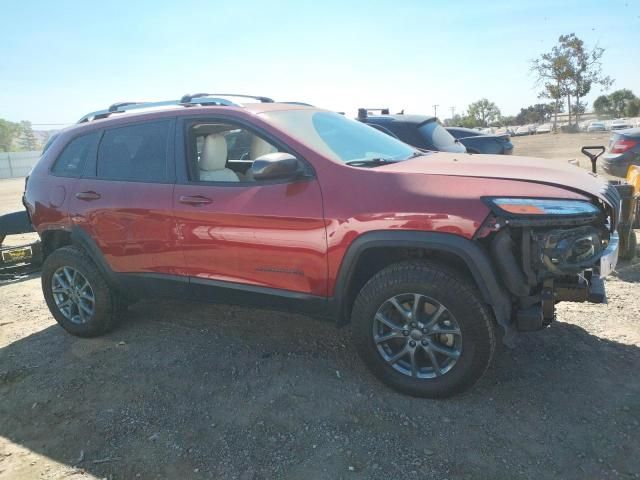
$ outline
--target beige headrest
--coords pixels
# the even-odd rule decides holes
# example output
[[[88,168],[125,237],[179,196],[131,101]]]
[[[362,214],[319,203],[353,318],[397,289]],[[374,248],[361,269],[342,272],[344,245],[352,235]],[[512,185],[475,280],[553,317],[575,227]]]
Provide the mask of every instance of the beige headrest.
[[[251,141],[250,154],[250,159],[254,160],[263,155],[271,153],[277,152],[277,149],[266,141],[259,137],[254,134]]]
[[[211,134],[205,137],[204,143],[199,164],[200,170],[209,171],[221,170],[225,168],[228,154],[226,140],[222,134]]]

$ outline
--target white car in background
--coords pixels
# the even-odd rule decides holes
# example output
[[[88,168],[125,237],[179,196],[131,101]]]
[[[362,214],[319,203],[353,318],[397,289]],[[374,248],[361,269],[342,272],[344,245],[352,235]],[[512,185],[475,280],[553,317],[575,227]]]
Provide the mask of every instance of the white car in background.
[[[531,133],[530,128],[529,126],[525,125],[521,126],[520,126],[514,131],[513,136],[519,136],[528,135]]]
[[[552,124],[548,123],[540,125],[536,128],[536,132],[537,134],[544,133],[550,133],[552,130]]]
[[[606,126],[604,122],[591,122],[587,128],[587,132],[592,132],[605,131],[607,130]]]
[[[616,119],[611,122],[610,127],[611,130],[619,130],[623,129],[632,128],[632,124],[628,121],[625,119]]]

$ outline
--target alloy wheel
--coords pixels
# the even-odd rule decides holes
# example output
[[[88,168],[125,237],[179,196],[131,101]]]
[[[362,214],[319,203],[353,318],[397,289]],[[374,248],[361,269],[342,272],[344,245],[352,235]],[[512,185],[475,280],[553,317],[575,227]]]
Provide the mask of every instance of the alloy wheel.
[[[434,378],[444,375],[454,367],[462,352],[462,333],[454,316],[444,305],[430,297],[415,293],[407,293],[394,296],[385,301],[377,311],[373,324],[373,340],[378,352],[387,364],[397,371],[410,377],[422,379]]]
[[[67,319],[76,324],[84,324],[92,318],[95,312],[95,295],[89,282],[82,273],[72,267],[64,266],[57,269],[54,273],[52,277],[51,287],[53,298],[58,309]]]

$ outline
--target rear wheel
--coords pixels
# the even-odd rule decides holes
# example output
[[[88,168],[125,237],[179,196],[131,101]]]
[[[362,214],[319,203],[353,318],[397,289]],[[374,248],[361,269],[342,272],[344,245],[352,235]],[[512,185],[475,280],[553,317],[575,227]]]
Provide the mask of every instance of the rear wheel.
[[[83,337],[91,337],[103,334],[110,330],[116,325],[119,315],[122,311],[118,296],[109,285],[96,266],[83,250],[74,246],[66,246],[51,253],[46,259],[42,268],[42,283],[43,293],[47,304],[56,321],[66,330],[72,334]]]
[[[407,262],[390,266],[375,275],[361,290],[354,305],[352,316],[354,342],[360,355],[371,370],[379,379],[393,388],[410,395],[434,398],[448,397],[468,389],[480,378],[489,365],[495,349],[496,339],[493,320],[476,290],[459,273],[441,266],[423,262],[411,264]]]

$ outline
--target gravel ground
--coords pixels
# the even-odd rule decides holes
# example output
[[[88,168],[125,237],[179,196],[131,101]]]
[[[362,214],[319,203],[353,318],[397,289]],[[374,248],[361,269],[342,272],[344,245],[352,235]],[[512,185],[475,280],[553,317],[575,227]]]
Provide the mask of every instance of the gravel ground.
[[[0,479],[107,478],[224,478],[253,479],[287,478],[366,479],[412,478],[439,479],[640,478],[640,380],[637,373],[640,366],[640,262],[620,264],[617,274],[607,282],[609,304],[559,304],[557,321],[548,329],[521,337],[517,350],[499,352],[492,368],[470,393],[445,401],[420,400],[395,393],[374,380],[350,347],[348,329],[337,330],[330,324],[295,315],[242,308],[164,301],[142,301],[131,308],[119,329],[104,337],[89,340],[72,337],[55,324],[43,301],[37,275],[0,285]],[[0,196],[5,195],[13,182],[0,182]],[[517,153],[525,154],[520,139],[516,139]]]

